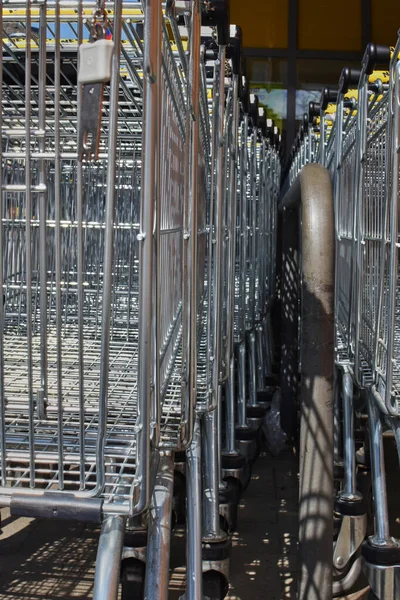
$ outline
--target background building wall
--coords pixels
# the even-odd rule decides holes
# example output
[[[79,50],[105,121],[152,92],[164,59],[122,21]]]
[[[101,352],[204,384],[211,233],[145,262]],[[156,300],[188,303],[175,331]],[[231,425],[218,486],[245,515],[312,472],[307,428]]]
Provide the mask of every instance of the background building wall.
[[[241,26],[246,60],[246,71],[253,89],[259,96],[261,102],[267,109],[269,117],[273,118],[283,131],[286,148],[290,149],[299,122],[310,100],[317,99],[323,86],[337,84],[343,66],[359,66],[367,42],[391,45],[395,44],[400,26],[400,2],[393,0],[259,0],[231,0],[231,22]]]

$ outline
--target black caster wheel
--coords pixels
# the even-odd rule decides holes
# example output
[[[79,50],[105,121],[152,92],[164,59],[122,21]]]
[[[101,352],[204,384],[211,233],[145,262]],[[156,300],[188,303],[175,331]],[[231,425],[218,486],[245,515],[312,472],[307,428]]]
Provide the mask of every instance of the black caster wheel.
[[[223,574],[217,571],[206,571],[203,575],[203,597],[212,600],[223,600],[227,594],[229,587],[228,583],[225,578]]]
[[[141,561],[134,558],[130,558],[123,561],[121,567],[120,584],[121,582],[121,600],[142,600],[144,597],[145,569],[146,569],[145,564]]]

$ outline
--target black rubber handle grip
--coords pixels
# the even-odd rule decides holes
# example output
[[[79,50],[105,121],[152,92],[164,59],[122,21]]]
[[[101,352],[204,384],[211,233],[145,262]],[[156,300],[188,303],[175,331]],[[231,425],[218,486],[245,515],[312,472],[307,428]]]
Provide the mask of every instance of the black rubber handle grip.
[[[329,104],[338,102],[337,101],[338,91],[331,88],[326,87],[324,87],[321,93],[320,102],[320,106],[321,110],[326,110]]]
[[[313,119],[319,116],[320,116],[320,107],[319,103],[311,102],[309,104],[309,108],[308,117],[310,122],[313,122]]]
[[[390,47],[388,46],[371,43],[367,45],[362,61],[362,66],[364,71],[368,76],[372,73],[377,63],[378,64],[383,64],[387,65],[390,61]]]
[[[346,94],[350,88],[350,87],[357,86],[361,75],[361,70],[346,67],[342,70],[339,81],[339,94]]]
[[[240,98],[242,106],[243,112],[248,115],[249,109],[249,87],[248,80],[244,75],[241,79],[242,83],[240,91]]]
[[[231,60],[232,66],[232,74],[240,76],[241,72],[242,54],[242,32],[240,28],[236,26],[231,26],[230,37],[230,41],[226,51],[226,57]],[[236,28],[233,36],[232,28]]]
[[[267,137],[271,143],[274,143],[274,128],[272,127],[267,127]]]
[[[264,108],[259,106],[258,111],[258,126],[260,130],[263,137],[266,137],[267,133],[267,123],[266,112]]]
[[[251,117],[253,124],[254,127],[258,127],[258,116],[259,100],[257,95],[251,94],[249,96],[249,116]]]
[[[303,125],[301,125],[299,129],[299,137],[301,141],[304,140],[305,130]]]
[[[303,126],[306,131],[308,130],[309,118],[309,117],[308,113],[304,113],[303,116]]]

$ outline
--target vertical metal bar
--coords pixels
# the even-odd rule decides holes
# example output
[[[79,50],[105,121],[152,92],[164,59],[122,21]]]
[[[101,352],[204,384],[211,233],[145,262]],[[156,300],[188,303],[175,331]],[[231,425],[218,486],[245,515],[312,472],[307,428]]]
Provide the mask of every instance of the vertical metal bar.
[[[390,235],[389,283],[388,306],[387,362],[386,369],[387,376],[385,401],[388,408],[392,413],[398,411],[398,407],[392,405],[393,383],[393,370],[396,326],[398,299],[397,301],[398,287],[398,246],[399,236],[398,213],[399,183],[398,179],[399,167],[400,137],[399,133],[400,113],[400,85],[399,81],[400,71],[400,64],[397,62],[395,70],[395,84],[393,92],[393,96],[390,100],[394,114],[393,116],[392,137],[387,158],[390,162],[389,168],[392,174],[390,189],[388,216],[391,230]],[[390,182],[386,181],[386,187],[388,188]]]
[[[140,270],[139,275],[139,354],[138,393],[140,430],[138,434],[137,473],[141,480],[135,511],[139,512],[144,509],[148,502],[149,496],[148,482],[150,469],[149,438],[151,407],[152,346],[153,320],[153,311],[150,299],[153,295],[153,235],[155,211],[156,183],[155,179],[158,172],[159,154],[159,130],[157,121],[159,117],[159,89],[161,76],[161,4],[156,0],[146,0],[144,7],[144,42],[143,70],[144,74],[142,164],[142,177],[139,242],[140,240],[139,257]]]
[[[218,69],[219,75],[218,81],[219,85],[216,98],[216,109],[218,113],[217,149],[216,158],[216,199],[215,222],[215,238],[213,268],[213,326],[214,356],[213,365],[212,388],[216,395],[218,390],[221,364],[221,349],[220,328],[222,291],[221,270],[223,223],[224,183],[224,117],[225,85],[224,75],[225,69],[225,58],[226,50],[224,46],[220,46],[218,58],[215,64],[215,68]]]
[[[218,124],[219,114],[214,104],[212,114],[211,166],[210,181],[209,220],[208,224],[209,232],[208,236],[207,261],[207,274],[208,278],[207,287],[207,296],[208,316],[206,324],[207,330],[207,351],[209,359],[206,363],[207,373],[207,382],[209,386],[208,407],[210,409],[215,406],[216,400],[213,396],[214,384],[215,362],[215,352],[214,348],[216,343],[215,334],[215,320],[213,316],[215,302],[214,281],[214,276],[215,266],[214,257],[216,236],[215,225],[216,214],[215,188],[216,172],[215,165],[218,142]],[[215,104],[218,93],[219,77],[219,72],[215,64],[213,82],[213,100]],[[217,366],[217,380],[219,379],[218,368]]]
[[[31,0],[27,0],[26,21],[27,41],[25,59],[25,135],[26,141],[25,176],[26,196],[25,251],[26,273],[26,303],[27,325],[27,381],[29,412],[29,467],[30,487],[34,487],[35,475],[34,448],[34,405],[32,371],[32,249],[31,230],[32,208],[31,175],[31,42]],[[4,385],[4,375],[3,373],[4,357],[1,355],[1,385]],[[2,252],[4,242],[0,239],[0,247]],[[6,461],[2,460],[2,467],[6,465]],[[3,235],[3,226],[1,226],[1,235]],[[3,303],[0,309],[3,313]],[[3,216],[3,207],[0,214]],[[2,322],[1,331],[4,331]],[[3,278],[2,271],[0,277]]]
[[[41,401],[45,404],[47,397],[47,260],[46,227],[47,194],[46,167],[46,161],[43,159],[39,159],[39,186],[43,189],[39,193],[39,260],[40,282],[40,328],[41,346],[40,350],[41,360],[41,388],[40,392],[42,395]],[[47,21],[47,0],[44,0],[40,7],[39,74],[39,128],[42,133],[39,139],[39,151],[44,153],[46,145],[45,133],[46,129],[46,43]]]
[[[190,438],[193,429],[194,401],[197,396],[197,334],[198,318],[197,271],[198,267],[197,263],[198,249],[197,231],[198,189],[198,166],[200,111],[200,42],[201,20],[199,1],[195,0],[192,4],[189,76],[190,94],[191,146],[189,154],[191,158],[190,167],[189,212],[188,230],[189,238],[189,246],[188,250],[189,256],[190,279],[189,288],[189,344],[190,352],[189,356],[188,405],[188,422],[189,430],[186,435]]]
[[[2,486],[6,486],[6,454],[5,399],[4,368],[4,312],[5,308],[4,269],[4,227],[2,221],[4,214],[4,199],[2,185],[4,175],[3,172],[3,159],[2,155],[3,147],[3,142],[0,145],[0,167],[1,171],[0,190],[0,290],[1,294],[0,299],[0,433],[1,437],[0,441],[1,447],[1,478]],[[0,63],[0,107],[2,107],[2,95],[3,73],[2,63]],[[31,130],[27,124],[30,102],[30,97],[26,104],[26,117],[25,128]],[[0,31],[3,31],[2,17],[3,7],[3,1],[0,1]],[[28,137],[26,148],[26,158],[25,163],[29,162],[29,139]],[[33,403],[32,393],[29,396],[30,414]],[[27,0],[27,12],[30,20],[30,0]],[[2,131],[2,110],[0,110],[0,131]],[[25,88],[25,98],[26,100],[30,89]],[[33,464],[30,458],[30,466]],[[26,79],[28,70],[26,68]]]
[[[242,157],[242,170],[240,196],[241,208],[241,245],[240,268],[240,301],[241,321],[243,329],[243,335],[245,335],[246,323],[246,293],[247,273],[248,269],[247,262],[248,238],[247,219],[247,208],[248,204],[247,191],[248,159],[248,125],[249,117],[245,113],[243,120]]]
[[[208,540],[215,540],[221,536],[219,514],[219,483],[218,454],[218,418],[217,409],[204,413],[203,418],[203,428],[202,426],[203,437],[202,451],[203,461],[203,539]]]
[[[229,368],[229,375],[226,387],[226,400],[225,398],[226,406],[226,431],[225,452],[232,454],[236,452],[235,441],[235,359],[232,354],[230,361]]]
[[[375,533],[372,540],[380,544],[390,540],[389,519],[387,501],[387,496],[386,479],[384,458],[382,434],[382,426],[380,418],[379,410],[372,396],[368,393],[367,400],[367,406],[368,412],[370,444],[372,483],[375,523]]]
[[[227,208],[228,225],[230,245],[229,244],[228,264],[227,271],[228,275],[227,288],[227,342],[226,347],[227,351],[225,360],[228,367],[230,363],[233,350],[235,299],[236,255],[236,230],[237,208],[237,162],[239,110],[238,97],[239,84],[238,75],[233,74],[232,79],[232,111],[230,149],[229,190],[229,204]]]
[[[249,346],[249,372],[250,384],[249,388],[250,394],[249,401],[249,405],[253,406],[257,406],[257,389],[256,366],[256,344],[255,333],[253,329],[249,334],[248,338]]]
[[[146,571],[144,595],[144,600],[168,600],[171,533],[172,502],[173,498],[174,470],[174,461],[173,454],[161,456],[149,510],[149,518],[148,541],[146,557]]]
[[[64,485],[63,452],[63,416],[62,393],[62,317],[61,294],[61,280],[62,276],[61,265],[61,167],[60,146],[61,142],[60,135],[60,122],[61,72],[60,43],[60,4],[56,1],[55,14],[55,54],[54,77],[54,108],[55,112],[54,116],[55,120],[55,187],[54,191],[55,213],[55,287],[56,303],[57,369],[57,378],[58,430],[58,467],[59,489],[63,489]]]
[[[344,372],[342,381],[343,415],[344,443],[344,465],[345,469],[344,476],[344,490],[340,496],[353,500],[356,494],[356,461],[354,435],[354,419],[353,396],[353,379],[350,373]]]
[[[80,489],[84,489],[85,481],[85,409],[84,386],[84,357],[83,334],[83,307],[84,297],[83,274],[83,184],[83,169],[82,160],[79,158],[77,166],[77,184],[76,188],[77,192],[76,209],[77,231],[77,296],[78,318],[78,367],[79,371],[78,376],[79,380],[78,385],[79,409],[79,442],[80,464]],[[79,16],[78,19],[78,45],[82,44],[83,34],[83,11],[82,0],[79,0],[78,7]],[[78,124],[80,121],[80,112],[82,109],[82,86],[78,84],[77,95],[77,110]]]
[[[193,434],[192,442],[186,453],[187,460],[186,464],[187,506],[187,566],[186,589],[186,600],[202,600],[203,597],[202,586],[202,497],[201,482],[202,478],[201,459],[201,430],[199,417],[196,417]]]
[[[238,424],[240,427],[244,427],[247,425],[246,420],[246,347],[245,340],[240,342],[238,349],[238,373],[239,377],[238,400]]]
[[[351,281],[354,281],[355,306],[354,313],[354,337],[352,333],[353,326],[350,331],[350,339],[354,339],[354,372],[356,380],[359,382],[360,372],[360,354],[359,349],[362,288],[362,278],[363,274],[362,269],[364,248],[362,232],[362,213],[365,153],[366,153],[366,126],[368,111],[367,78],[364,72],[360,78],[358,93],[357,128],[356,165],[354,173],[354,192],[355,196],[353,220],[353,238],[355,246],[351,255],[355,254],[355,259],[352,257],[351,272]]]
[[[250,327],[253,328],[255,324],[255,311],[256,307],[255,298],[255,292],[256,288],[255,284],[256,280],[256,253],[257,249],[256,244],[256,227],[257,219],[256,200],[257,196],[256,191],[257,167],[257,127],[253,126],[253,130],[251,138],[251,147],[250,182],[249,222],[249,233],[250,237],[249,244],[249,274],[250,278],[249,287],[249,311]]]
[[[99,428],[97,440],[96,465],[97,473],[97,489],[102,491],[105,481],[104,451],[107,422],[107,410],[110,330],[112,299],[114,236],[114,214],[116,191],[115,191],[118,124],[119,80],[122,6],[122,0],[116,0],[115,4],[114,25],[113,31],[115,48],[112,63],[112,73],[110,87],[109,132],[108,143],[108,151],[109,155],[107,172],[105,218],[105,234],[103,295],[101,343],[101,365],[99,403]]]
[[[335,368],[334,373],[334,404],[333,408],[334,428],[333,427],[334,434],[334,438],[333,442],[334,446],[334,465],[342,462],[343,447],[342,440],[342,422],[340,396],[340,387],[339,382],[340,382],[338,370],[339,369]]]
[[[159,83],[157,87],[157,98],[156,139],[159,143],[158,158],[155,168],[155,218],[153,232],[153,261],[155,266],[152,301],[155,316],[153,330],[153,364],[152,368],[153,372],[152,378],[153,382],[153,403],[151,409],[151,432],[155,436],[153,440],[154,445],[158,445],[159,441],[161,414],[161,367],[160,350],[162,342],[161,313],[161,295],[163,260],[161,249],[161,183],[163,175],[161,171],[163,163],[160,159],[163,134],[162,128],[168,127],[168,124],[164,123],[162,119],[163,103],[163,77],[166,81],[168,77],[167,72],[161,69]],[[163,35],[163,14],[159,16],[160,22],[159,43],[160,64],[163,65],[163,57],[164,43],[167,43]]]
[[[102,526],[97,554],[93,596],[94,600],[116,600],[118,595],[118,588],[120,571],[125,529],[125,518],[120,516],[113,516],[105,519]]]

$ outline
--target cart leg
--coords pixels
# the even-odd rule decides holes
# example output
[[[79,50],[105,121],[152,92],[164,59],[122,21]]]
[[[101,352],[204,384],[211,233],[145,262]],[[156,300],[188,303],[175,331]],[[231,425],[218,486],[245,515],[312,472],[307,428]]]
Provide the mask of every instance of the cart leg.
[[[204,442],[202,447],[203,455],[203,467],[204,485],[203,489],[204,509],[204,539],[214,541],[221,537],[219,507],[220,472],[218,445],[218,419],[217,408],[209,413],[205,413],[203,417],[203,438]]]
[[[268,360],[268,356],[264,353],[264,332],[262,324],[259,324],[256,328],[257,357],[257,371],[256,375],[257,385],[257,391],[265,389],[265,375],[266,369],[269,373],[271,370],[270,365],[267,364]]]
[[[236,454],[235,433],[235,360],[233,355],[230,360],[230,374],[226,386],[226,427],[225,452],[229,454]]]
[[[379,600],[389,600],[399,597],[400,589],[400,545],[398,541],[390,536],[385,467],[382,433],[382,426],[380,412],[372,396],[368,393],[367,400],[369,436],[370,442],[371,469],[374,510],[375,533],[362,545],[362,552],[364,559],[364,571],[373,592]]]
[[[195,422],[192,442],[186,453],[187,459],[186,467],[187,471],[186,481],[187,489],[187,572],[185,600],[203,600],[202,583],[202,523],[201,488],[201,437],[199,416]]]
[[[238,427],[246,427],[246,348],[245,341],[243,341],[239,344],[238,351]]]
[[[344,439],[344,487],[337,500],[335,506],[336,512],[341,515],[341,522],[339,534],[335,544],[333,560],[336,575],[332,590],[343,595],[351,589],[361,572],[361,560],[359,550],[367,532],[367,517],[362,495],[356,490],[356,465],[354,431],[353,380],[349,372],[344,371],[342,375],[343,425]]]
[[[125,529],[125,518],[120,516],[113,516],[105,519],[102,526],[97,554],[95,575],[94,590],[93,596],[95,600],[117,600],[120,571]]]
[[[246,346],[245,339],[238,344],[238,395],[237,418],[237,425],[235,433],[237,446],[241,455],[245,457],[248,462],[252,462],[256,456],[256,439],[257,433],[248,426],[246,419],[246,383],[247,379],[246,374]],[[251,473],[250,471],[242,483],[244,488],[247,486]]]
[[[342,427],[340,404],[340,372],[335,368],[334,375],[334,464],[338,466],[342,464],[343,460],[341,427]]]
[[[145,585],[144,600],[167,600],[168,596],[170,553],[171,525],[174,475],[174,462],[172,453],[160,456],[159,469],[156,479],[149,511],[149,525]]]
[[[257,387],[256,364],[256,339],[254,331],[252,330],[249,335],[249,373],[250,385],[249,406],[257,406]]]

